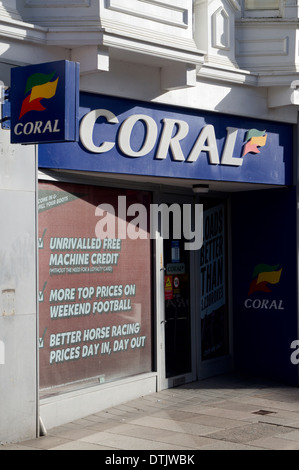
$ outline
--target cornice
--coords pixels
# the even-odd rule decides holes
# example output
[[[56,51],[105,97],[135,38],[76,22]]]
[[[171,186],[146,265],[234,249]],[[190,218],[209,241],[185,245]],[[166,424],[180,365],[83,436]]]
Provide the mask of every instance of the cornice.
[[[0,15],[0,36],[5,38],[25,41],[46,44],[47,27],[46,28],[10,18]]]
[[[249,86],[258,86],[258,75],[246,70],[239,69],[232,67],[228,67],[224,65],[216,64],[210,64],[204,63],[197,75],[200,80],[200,78],[209,79],[215,81],[230,83],[241,84],[245,84]]]
[[[122,23],[106,20],[102,20],[100,24],[89,26],[78,24],[75,26],[63,26],[49,27],[47,33],[47,45],[59,45],[70,48],[82,46],[95,45],[102,46],[118,50],[122,50],[136,54],[154,57],[158,59],[165,59],[188,63],[196,65],[202,64],[204,60],[205,52],[198,49],[193,39],[182,36],[175,36],[154,30],[137,27]]]

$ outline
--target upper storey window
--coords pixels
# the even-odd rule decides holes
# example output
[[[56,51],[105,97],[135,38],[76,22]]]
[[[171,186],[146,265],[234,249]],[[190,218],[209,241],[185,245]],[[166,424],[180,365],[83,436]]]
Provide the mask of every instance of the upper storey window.
[[[280,0],[245,0],[245,9],[248,10],[275,10],[279,9]]]
[[[244,0],[243,4],[244,14],[245,17],[260,17],[258,18],[267,17],[277,17],[281,16],[282,4],[282,0]]]

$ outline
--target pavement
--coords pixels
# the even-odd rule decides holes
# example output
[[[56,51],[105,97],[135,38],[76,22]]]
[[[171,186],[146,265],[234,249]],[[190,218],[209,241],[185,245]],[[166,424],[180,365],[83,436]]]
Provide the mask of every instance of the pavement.
[[[38,439],[10,445],[0,446],[0,450],[79,450],[126,451],[170,451],[187,453],[198,450],[299,450],[299,388],[288,386],[274,382],[229,374],[208,379],[146,396],[47,431],[47,435]]]

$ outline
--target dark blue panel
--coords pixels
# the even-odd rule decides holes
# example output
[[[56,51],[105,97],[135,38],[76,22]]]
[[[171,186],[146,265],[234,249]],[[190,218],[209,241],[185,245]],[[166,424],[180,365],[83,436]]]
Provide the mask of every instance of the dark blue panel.
[[[41,145],[39,151],[39,167],[100,172],[211,180],[245,182],[283,185],[292,183],[293,135],[292,125],[205,112],[103,96],[82,93],[80,99],[80,120],[93,109],[105,109],[110,111],[118,118],[119,124],[111,124],[104,118],[98,118],[93,133],[93,143],[98,147],[104,142],[114,142],[113,148],[105,153],[93,153],[85,148],[81,143],[69,143],[57,145]],[[126,155],[119,146],[120,130],[124,121],[131,116],[137,114],[146,115],[153,119],[156,124],[158,132],[153,146],[147,154],[141,157],[134,158]],[[165,159],[157,159],[157,154],[163,131],[163,122],[165,118],[183,121],[189,125],[188,134],[179,142],[185,161],[175,161],[171,149]],[[265,145],[256,147],[260,153],[249,152],[243,159],[242,166],[231,166],[223,163],[223,153],[227,137],[227,127],[237,128],[237,133],[232,158],[241,159],[248,133],[252,128],[264,133],[267,139]],[[216,135],[219,158],[219,164],[211,164],[208,152],[203,150],[195,162],[186,162],[204,127],[212,124]],[[147,130],[146,126],[141,119],[134,127],[130,137],[131,147],[136,151],[142,148]],[[178,132],[175,126],[173,136]]]
[[[50,63],[14,68],[11,71],[11,142],[24,144],[52,142],[78,141],[79,119],[79,64],[67,61],[59,61]]]
[[[298,367],[292,364],[290,358],[292,351],[289,346],[297,337],[297,295],[296,240],[296,188],[285,189],[269,190],[240,194],[233,196],[232,209],[233,284],[234,340],[234,361],[236,369],[241,372],[264,376],[296,385],[298,384]],[[258,277],[261,282],[257,283]]]

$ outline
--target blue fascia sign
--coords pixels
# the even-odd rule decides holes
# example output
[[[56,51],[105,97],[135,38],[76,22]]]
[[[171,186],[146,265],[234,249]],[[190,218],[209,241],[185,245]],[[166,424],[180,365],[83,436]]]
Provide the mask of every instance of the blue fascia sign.
[[[15,68],[11,69],[11,90],[10,94],[11,104],[11,144],[31,144],[55,142],[72,142],[78,140],[79,122],[79,63],[60,61]]]
[[[156,104],[85,93],[80,94],[80,141],[76,143],[65,143],[58,145],[44,145],[39,147],[39,167],[46,168],[150,176],[253,183],[277,185],[292,185],[293,169],[293,127],[289,124],[275,122]]]

